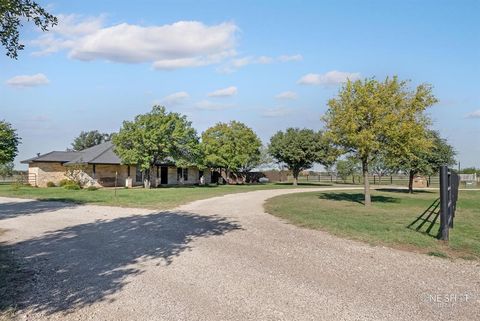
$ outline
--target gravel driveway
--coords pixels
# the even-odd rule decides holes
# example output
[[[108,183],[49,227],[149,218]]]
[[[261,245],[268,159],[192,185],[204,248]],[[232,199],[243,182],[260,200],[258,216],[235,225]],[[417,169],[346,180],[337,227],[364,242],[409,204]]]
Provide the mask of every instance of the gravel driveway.
[[[453,261],[341,239],[322,232],[298,228],[263,212],[263,202],[271,197],[301,190],[259,191],[229,195],[194,202],[171,211],[153,212],[147,210],[0,198],[0,228],[8,230],[0,239],[12,247],[31,272],[32,281],[20,298],[20,320],[387,320],[478,320],[480,313],[480,266],[479,262]]]

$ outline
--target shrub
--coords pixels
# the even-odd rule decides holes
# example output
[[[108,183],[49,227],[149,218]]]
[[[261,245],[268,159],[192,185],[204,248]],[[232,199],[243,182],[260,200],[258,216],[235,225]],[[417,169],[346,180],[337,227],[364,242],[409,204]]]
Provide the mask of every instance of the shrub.
[[[74,183],[71,183],[64,185],[64,189],[71,190],[80,190],[81,188],[78,184]]]
[[[54,183],[50,181],[46,183],[46,186],[49,187],[56,187],[55,183]]]
[[[62,187],[66,185],[79,185],[77,184],[73,181],[68,179],[62,179],[61,181],[60,179],[59,186]]]
[[[94,186],[90,186],[85,189],[89,191],[94,191],[98,190],[98,187]]]

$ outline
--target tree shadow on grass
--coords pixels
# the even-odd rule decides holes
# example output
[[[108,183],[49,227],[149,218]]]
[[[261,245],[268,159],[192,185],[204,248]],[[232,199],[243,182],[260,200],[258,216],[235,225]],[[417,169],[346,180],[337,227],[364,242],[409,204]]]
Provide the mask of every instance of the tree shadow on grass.
[[[154,214],[123,217],[107,221],[103,220],[69,227],[12,245],[10,245],[23,265],[35,270],[35,276],[27,290],[22,294],[19,303],[19,309],[46,313],[47,315],[59,312],[68,313],[100,301],[111,300],[109,296],[119,291],[134,277],[143,273],[143,269],[135,264],[141,262],[143,266],[154,265],[160,268],[169,264],[184,251],[191,248],[190,244],[195,238],[218,236],[241,228],[238,224],[221,217],[214,216],[208,217],[185,212],[163,212]]]
[[[409,192],[407,188],[396,189],[390,188],[380,188],[375,190],[378,190],[376,191],[384,192],[399,193],[408,194]],[[414,194],[419,193],[423,193],[430,194],[435,193],[437,192],[426,190],[418,190],[414,189]]]
[[[330,200],[337,201],[345,201],[358,203],[364,205],[364,194],[360,193],[348,193],[332,192],[330,193],[321,193],[319,196],[320,199]],[[372,202],[387,203],[397,203],[400,201],[398,198],[380,195],[372,195],[371,198]]]
[[[37,214],[45,212],[49,212],[67,208],[73,208],[83,203],[72,199],[58,198],[60,199],[50,199],[19,202],[14,202],[0,203],[0,220],[26,215]]]

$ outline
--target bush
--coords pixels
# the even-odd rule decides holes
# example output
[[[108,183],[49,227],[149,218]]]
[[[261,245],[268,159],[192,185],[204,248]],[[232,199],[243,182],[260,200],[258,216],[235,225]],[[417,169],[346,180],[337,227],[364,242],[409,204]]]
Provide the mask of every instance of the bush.
[[[77,184],[72,180],[66,179],[62,179],[61,181],[60,179],[59,186],[62,187],[66,185],[79,185]]]
[[[98,190],[98,187],[94,186],[90,186],[85,189],[89,191],[94,191]]]
[[[80,190],[81,188],[78,184],[74,183],[71,183],[64,185],[64,189],[69,190]]]
[[[55,183],[54,183],[50,181],[46,183],[46,186],[49,187],[56,187]]]

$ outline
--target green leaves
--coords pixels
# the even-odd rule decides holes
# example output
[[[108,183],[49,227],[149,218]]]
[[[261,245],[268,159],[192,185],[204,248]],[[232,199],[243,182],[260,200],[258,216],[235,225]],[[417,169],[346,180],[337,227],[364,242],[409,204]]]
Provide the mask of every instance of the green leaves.
[[[408,82],[400,81],[397,77],[387,78],[382,82],[372,79],[358,80],[354,82],[348,81],[340,91],[337,98],[331,99],[328,103],[329,109],[323,118],[327,131],[327,135],[335,144],[349,152],[353,152],[360,160],[371,161],[380,152],[384,152],[390,157],[397,157],[401,155],[409,155],[413,157],[413,151],[419,148],[427,148],[430,144],[425,135],[429,120],[424,114],[425,110],[437,101],[433,95],[431,85],[419,85],[414,92],[407,88]]]
[[[32,20],[37,27],[42,31],[46,31],[51,27],[55,26],[58,22],[57,18],[52,15],[35,2],[30,0],[0,0],[0,42],[5,47],[7,56],[16,59],[18,56],[18,51],[24,49],[24,45],[20,43],[19,39],[20,37],[19,30],[22,26],[22,21],[28,21]]]
[[[240,122],[232,121],[229,123],[218,123],[214,126],[206,130],[202,135],[202,148],[204,155],[205,166],[211,167],[224,168],[236,172],[245,172],[258,165],[260,158],[260,153],[261,141],[252,129]]]
[[[384,155],[387,163],[402,157],[413,160],[417,158],[418,151],[428,150],[431,146],[431,141],[425,134],[430,121],[424,113],[426,109],[438,101],[432,93],[432,87],[427,84],[419,85],[414,91],[407,89],[408,81],[400,81],[396,76],[380,82],[372,78],[353,82],[349,81],[343,86],[337,97],[328,102],[329,109],[323,118],[326,129],[326,136],[337,146],[347,152],[351,153],[362,162],[362,172],[367,176],[370,162],[374,161],[377,155]],[[368,180],[365,180],[365,204],[370,205]]]
[[[199,160],[200,153],[198,137],[196,132],[192,127],[190,122],[183,116],[177,113],[167,112],[164,106],[154,106],[151,112],[136,116],[134,121],[124,121],[123,125],[118,134],[114,135],[112,140],[115,146],[115,152],[121,157],[123,164],[137,164],[144,170],[148,170],[151,166],[157,162],[165,161],[167,158],[171,159],[179,166],[186,166],[196,164]]]
[[[271,155],[279,161],[287,164],[288,168],[294,172],[294,176],[299,172],[310,167],[316,162],[326,165],[332,164],[336,157],[336,152],[331,146],[330,142],[324,136],[322,132],[316,132],[310,129],[288,128],[285,132],[279,131],[274,135],[270,139],[269,151]]]
[[[0,121],[0,164],[5,164],[13,161],[16,156],[18,152],[18,146],[20,142],[20,139],[17,134],[15,129],[8,123],[4,121]]]
[[[100,144],[111,140],[112,134],[101,133],[97,130],[93,130],[91,131],[82,131],[79,136],[75,138],[72,144],[72,149],[76,151],[80,151]]]

